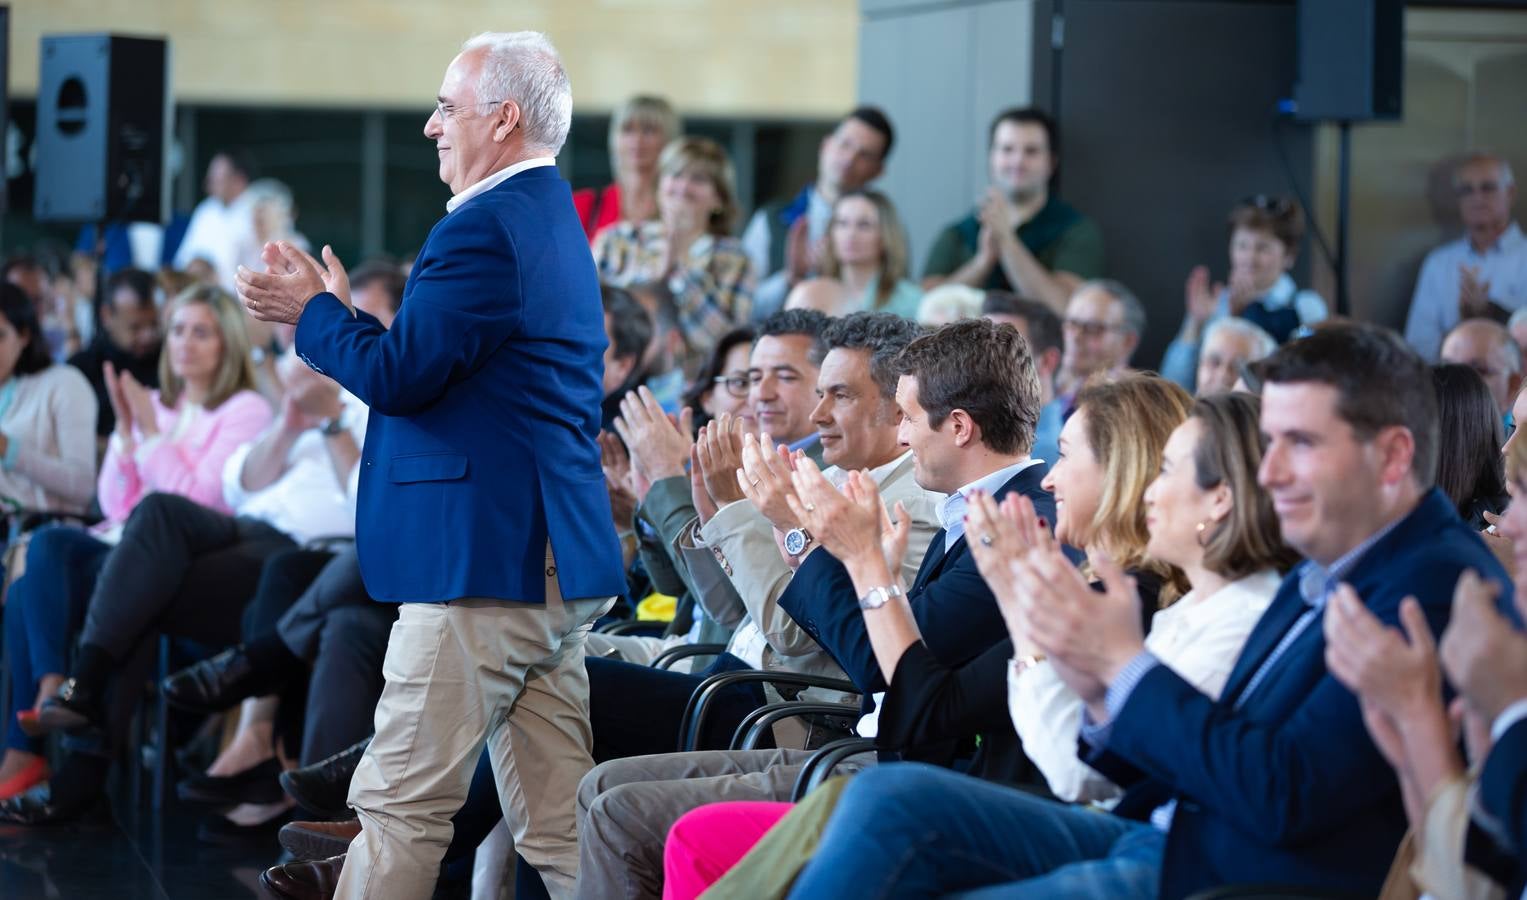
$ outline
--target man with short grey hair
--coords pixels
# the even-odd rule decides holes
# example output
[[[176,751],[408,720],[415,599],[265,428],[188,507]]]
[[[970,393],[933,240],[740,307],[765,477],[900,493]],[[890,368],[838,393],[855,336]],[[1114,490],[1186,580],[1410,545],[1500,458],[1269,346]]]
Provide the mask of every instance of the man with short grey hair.
[[[1426,257],[1419,274],[1405,329],[1406,340],[1429,362],[1437,362],[1444,336],[1463,319],[1487,318],[1504,323],[1515,310],[1527,307],[1527,238],[1511,215],[1517,192],[1511,167],[1502,157],[1475,152],[1465,157],[1455,169],[1452,182],[1465,235],[1435,249]]]
[[[1254,322],[1238,317],[1224,317],[1210,322],[1204,333],[1196,371],[1195,394],[1200,397],[1230,391],[1241,376],[1241,369],[1244,365],[1263,359],[1276,351],[1278,344],[1270,334]]]
[[[1484,381],[1503,416],[1509,413],[1522,379],[1522,353],[1504,325],[1488,319],[1469,319],[1460,323],[1449,332],[1442,345],[1440,360],[1444,363],[1465,365],[1475,370]]]
[[[544,35],[524,32],[475,36],[449,65],[423,134],[437,145],[440,178],[454,193],[426,241],[391,329],[353,309],[345,269],[327,246],[322,265],[284,242],[265,247],[266,273],[239,270],[240,293],[257,319],[297,324],[296,345],[303,360],[348,388],[371,407],[357,506],[357,551],[368,594],[400,605],[383,666],[386,682],[374,716],[376,735],[355,770],[348,799],[362,826],[343,858],[271,868],[260,880],[277,897],[429,898],[477,762],[485,747],[517,851],[538,870],[553,897],[570,897],[578,880],[574,804],[577,783],[592,766],[585,642],[590,626],[626,586],[597,446],[605,337],[598,280],[569,188],[554,168],[571,120],[571,91],[560,58]]]

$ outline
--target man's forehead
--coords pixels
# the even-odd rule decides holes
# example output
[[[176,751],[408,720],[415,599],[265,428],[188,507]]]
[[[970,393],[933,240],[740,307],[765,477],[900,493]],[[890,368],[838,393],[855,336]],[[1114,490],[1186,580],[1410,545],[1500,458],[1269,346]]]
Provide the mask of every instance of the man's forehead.
[[[1261,397],[1261,417],[1264,424],[1276,424],[1282,427],[1297,427],[1301,424],[1314,424],[1328,421],[1334,417],[1339,393],[1334,386],[1318,382],[1269,382],[1264,385]]]
[[[753,344],[750,357],[753,366],[789,364],[798,366],[807,365],[807,359],[814,340],[811,336],[802,334],[762,335]]]

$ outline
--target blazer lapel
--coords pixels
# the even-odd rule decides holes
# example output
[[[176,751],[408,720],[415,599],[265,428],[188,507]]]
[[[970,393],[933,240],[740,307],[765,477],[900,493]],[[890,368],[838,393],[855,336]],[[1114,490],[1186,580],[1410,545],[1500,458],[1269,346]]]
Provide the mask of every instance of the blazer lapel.
[[[940,529],[933,537],[923,559],[909,596],[920,593],[929,581],[942,569],[944,558],[948,555],[944,550],[946,530]]]
[[[1257,623],[1242,650],[1221,694],[1221,703],[1233,704],[1251,678],[1297,620],[1308,608],[1299,592],[1297,577],[1291,574],[1286,579],[1275,599]]]

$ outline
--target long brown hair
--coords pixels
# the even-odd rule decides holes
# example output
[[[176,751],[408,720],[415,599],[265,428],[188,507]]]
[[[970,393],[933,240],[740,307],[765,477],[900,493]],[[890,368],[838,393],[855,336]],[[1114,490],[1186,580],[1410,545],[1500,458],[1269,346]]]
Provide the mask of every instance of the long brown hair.
[[[834,204],[832,217],[836,217],[838,206],[852,197],[867,200],[876,210],[881,247],[881,262],[874,303],[875,311],[884,308],[891,298],[898,283],[908,277],[909,267],[908,240],[904,226],[892,202],[884,193],[871,189],[862,189],[843,193]],[[824,244],[822,274],[827,277],[840,278],[841,261],[837,258],[829,227],[829,238]]]
[[[1203,426],[1193,458],[1196,485],[1206,491],[1224,484],[1232,496],[1231,513],[1201,538],[1204,544],[1204,567],[1231,581],[1268,569],[1286,572],[1300,557],[1284,543],[1270,495],[1258,487],[1257,474],[1266,445],[1259,428],[1260,399],[1251,394],[1220,394],[1196,400],[1190,415]]]
[[[230,294],[217,286],[197,285],[182,291],[169,302],[164,319],[168,324],[180,309],[193,304],[204,304],[214,316],[223,344],[218,366],[206,399],[205,408],[212,411],[239,391],[255,389],[256,381],[251,355],[251,345],[245,325],[245,314]],[[175,408],[186,387],[183,379],[172,371],[170,352],[167,347],[160,357],[159,372],[160,386],[159,393],[160,401],[166,408]]]

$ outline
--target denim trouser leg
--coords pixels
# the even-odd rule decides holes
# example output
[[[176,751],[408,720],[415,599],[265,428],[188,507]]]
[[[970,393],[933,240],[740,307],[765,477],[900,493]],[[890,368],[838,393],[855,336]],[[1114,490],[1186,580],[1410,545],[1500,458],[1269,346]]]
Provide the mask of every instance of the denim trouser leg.
[[[846,789],[814,857],[795,884],[790,898],[932,898],[986,887],[1002,897],[1056,897],[1079,891],[1091,896],[1154,898],[1164,842],[1151,826],[1052,801],[931,766],[916,764],[888,764],[860,773]],[[1054,880],[1071,870],[1067,881]]]
[[[67,673],[67,653],[72,637],[80,629],[91,591],[110,546],[81,529],[67,526],[50,526],[35,531],[28,544],[24,575],[11,586],[6,603],[6,657],[12,679],[11,718],[6,724],[5,748],[40,752],[41,742],[27,737],[15,722],[14,711],[32,708],[43,675]]]

